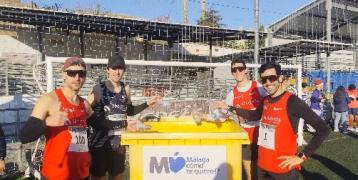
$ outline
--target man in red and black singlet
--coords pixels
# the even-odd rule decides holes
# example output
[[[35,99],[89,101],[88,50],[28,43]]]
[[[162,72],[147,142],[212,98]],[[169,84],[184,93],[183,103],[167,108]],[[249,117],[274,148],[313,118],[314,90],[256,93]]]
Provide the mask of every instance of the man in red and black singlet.
[[[44,179],[52,180],[53,179],[59,180],[63,179],[66,180],[70,179],[72,180],[85,179],[89,177],[89,169],[90,163],[87,134],[87,120],[93,113],[89,103],[78,95],[80,89],[85,81],[86,75],[86,66],[82,58],[72,57],[65,61],[63,69],[63,76],[64,82],[63,87],[59,88],[40,97],[34,107],[31,116],[28,121],[21,130],[20,140],[25,143],[35,140],[42,134],[46,136],[46,143],[43,154],[42,175]],[[38,134],[35,136],[32,134]]]
[[[225,101],[228,106],[239,107],[243,109],[250,110],[254,110],[262,104],[263,98],[267,95],[266,92],[260,83],[253,81],[249,80],[247,74],[248,72],[245,61],[240,59],[236,59],[231,62],[231,72],[236,81],[236,85],[228,94]],[[257,146],[257,142],[259,126],[259,119],[256,119],[256,121],[250,121],[245,119],[241,117],[238,117],[240,126],[247,131],[250,141],[250,145],[243,145],[242,155],[244,171],[247,179],[256,179]]]
[[[241,116],[249,120],[261,118],[260,122],[258,142],[258,179],[299,179],[299,174],[300,164],[312,155],[315,150],[317,150],[323,141],[328,135],[330,131],[320,117],[311,110],[308,105],[296,96],[286,91],[282,83],[284,79],[282,74],[280,65],[273,63],[266,63],[261,66],[259,71],[262,83],[269,96],[264,98],[263,105],[256,110],[250,111],[239,108],[230,107]],[[302,118],[309,124],[317,130],[312,139],[305,148],[301,152],[297,153],[297,131],[300,117]]]

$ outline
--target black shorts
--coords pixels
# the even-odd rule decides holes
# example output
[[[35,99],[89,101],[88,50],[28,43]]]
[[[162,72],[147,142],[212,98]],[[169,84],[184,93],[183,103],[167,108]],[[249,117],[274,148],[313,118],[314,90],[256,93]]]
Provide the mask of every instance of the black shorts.
[[[299,171],[296,169],[292,169],[291,171],[284,173],[279,174],[277,173],[269,172],[260,168],[258,168],[257,171],[258,180],[299,180],[300,176]]]
[[[101,177],[106,175],[106,171],[111,176],[116,176],[124,172],[125,168],[125,162],[126,156],[125,149],[121,152],[116,152],[111,149],[107,148],[92,148],[90,149],[91,157],[91,162],[90,171],[91,175],[98,177]]]
[[[243,160],[252,161],[257,161],[258,153],[258,145],[256,144],[248,144],[246,145],[242,145],[242,158]]]

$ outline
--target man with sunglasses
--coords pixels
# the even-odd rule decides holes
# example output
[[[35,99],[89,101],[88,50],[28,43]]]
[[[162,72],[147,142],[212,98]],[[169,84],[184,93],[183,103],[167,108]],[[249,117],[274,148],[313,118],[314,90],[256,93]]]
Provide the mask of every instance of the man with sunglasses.
[[[261,106],[263,98],[267,95],[261,84],[255,81],[248,80],[248,72],[245,61],[240,59],[236,59],[231,62],[231,72],[236,81],[236,85],[228,94],[225,101],[227,105],[236,107],[240,107],[247,110],[254,110],[258,107]],[[248,180],[255,179],[256,175],[257,148],[258,129],[259,125],[259,119],[253,119],[250,121],[245,119],[241,117],[238,117],[240,126],[247,131],[250,141],[250,145],[244,145],[242,152],[243,165],[244,171]]]
[[[21,130],[20,139],[22,143],[26,143],[34,141],[45,134],[46,142],[43,155],[42,176],[46,179],[50,180],[69,179],[89,179],[89,174],[90,158],[88,150],[87,129],[89,123],[94,121],[93,111],[88,101],[80,97],[78,94],[86,78],[86,67],[85,63],[81,58],[75,57],[70,57],[65,62],[63,68],[63,77],[64,81],[63,86],[57,89],[40,97],[34,107],[30,117]]]
[[[137,106],[132,105],[129,86],[124,84],[121,80],[124,74],[126,66],[123,57],[116,55],[109,58],[107,68],[108,80],[94,86],[88,98],[94,110],[98,120],[91,126],[93,130],[90,136],[90,149],[92,160],[90,171],[91,173],[92,179],[104,179],[107,171],[111,179],[121,179],[123,173],[125,168],[125,147],[120,145],[120,135],[127,129],[135,131],[138,129],[137,126],[138,121],[127,121],[127,115],[131,116],[139,113],[149,106],[152,106],[161,100],[161,96],[156,96],[144,103]]]
[[[230,107],[229,110],[235,110],[237,114],[250,120],[261,118],[260,122],[258,142],[258,179],[280,179],[284,180],[289,179],[299,179],[299,174],[300,164],[313,154],[330,132],[328,128],[318,115],[313,112],[307,104],[296,96],[287,91],[283,85],[282,87],[283,77],[280,65],[273,63],[266,63],[261,66],[259,70],[263,86],[267,92],[269,96],[264,98],[262,106],[256,110],[250,111],[239,108]],[[300,118],[303,118],[307,123],[311,125],[317,130],[314,136],[305,148],[301,152],[297,153],[297,131]]]

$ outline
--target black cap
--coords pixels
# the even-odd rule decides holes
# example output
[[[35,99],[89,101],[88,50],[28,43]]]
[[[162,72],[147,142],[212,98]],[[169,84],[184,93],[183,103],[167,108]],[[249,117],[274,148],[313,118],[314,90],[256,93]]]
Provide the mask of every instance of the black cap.
[[[125,69],[125,62],[123,57],[118,55],[115,55],[111,57],[108,60],[108,65],[107,63],[108,68],[112,68],[121,67],[124,69]]]

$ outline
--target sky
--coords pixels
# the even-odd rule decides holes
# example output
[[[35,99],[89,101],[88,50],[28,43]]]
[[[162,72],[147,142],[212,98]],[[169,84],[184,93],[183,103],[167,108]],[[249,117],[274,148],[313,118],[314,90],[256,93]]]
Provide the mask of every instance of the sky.
[[[183,23],[182,10],[182,0],[59,0],[55,1],[43,0],[33,0],[32,1],[40,6],[59,4],[65,9],[82,8],[95,8],[98,3],[102,9],[115,13],[138,17],[149,20],[154,20],[162,16],[169,16],[171,23]],[[251,30],[255,28],[254,17],[254,4],[255,0],[206,0],[206,9],[211,8],[217,10],[223,19],[221,24],[225,24],[225,28]],[[281,19],[314,0],[260,0],[260,24],[266,27]],[[196,25],[200,15],[200,11],[201,7],[200,0],[188,0],[188,10],[189,24]],[[26,0],[21,1],[28,4],[31,0]]]

